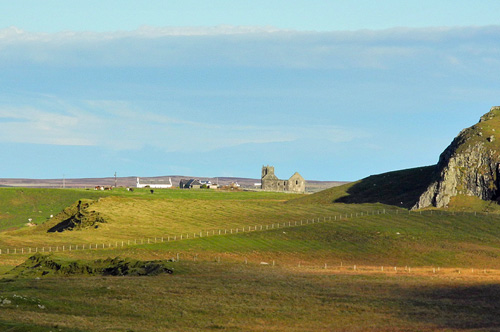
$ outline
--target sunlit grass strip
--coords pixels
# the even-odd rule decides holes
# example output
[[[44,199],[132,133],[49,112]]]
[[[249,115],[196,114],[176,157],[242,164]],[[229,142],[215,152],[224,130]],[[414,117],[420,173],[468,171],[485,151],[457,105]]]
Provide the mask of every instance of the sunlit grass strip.
[[[84,250],[92,250],[118,248],[123,248],[126,246],[130,246],[161,243],[201,238],[213,236],[224,236],[248,232],[266,231],[283,228],[297,227],[334,220],[345,220],[349,217],[339,215],[332,217],[322,217],[291,222],[274,223],[263,225],[245,226],[226,229],[203,230],[198,232],[188,232],[177,235],[170,235],[155,237],[149,237],[130,240],[131,239],[110,242],[79,244],[69,244],[65,245],[34,247],[8,248],[0,249],[0,255],[19,254],[28,254],[41,252],[44,253]]]
[[[174,242],[216,236],[228,236],[251,232],[261,232],[284,228],[298,227],[318,223],[344,221],[351,220],[361,217],[372,217],[390,215],[403,215],[432,216],[436,217],[441,216],[459,216],[457,215],[476,217],[483,215],[489,215],[486,213],[482,214],[475,212],[470,213],[466,212],[428,211],[419,211],[415,212],[409,211],[391,210],[381,209],[383,210],[365,211],[338,214],[333,216],[325,216],[302,220],[288,221],[268,224],[240,226],[239,227],[220,229],[208,229],[192,232],[182,232],[178,234],[160,235],[153,237],[143,237],[131,239],[98,241],[76,244],[64,244],[35,246],[35,247],[30,246],[8,247],[0,248],[0,255],[23,254],[28,254],[40,252],[60,252],[69,251],[88,250],[117,249],[132,246]],[[430,220],[429,223],[438,230],[441,226]],[[366,226],[371,225],[376,227],[377,223],[366,221]],[[387,220],[384,221],[388,227]]]

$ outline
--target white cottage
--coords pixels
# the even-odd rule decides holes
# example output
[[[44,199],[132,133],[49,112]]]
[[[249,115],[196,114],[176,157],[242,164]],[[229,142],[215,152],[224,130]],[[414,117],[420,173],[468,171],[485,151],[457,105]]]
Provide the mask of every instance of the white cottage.
[[[144,188],[149,187],[147,188],[161,189],[165,189],[172,188],[172,182],[170,177],[168,183],[163,179],[150,179],[142,180],[142,182],[138,176],[137,181],[137,188]]]

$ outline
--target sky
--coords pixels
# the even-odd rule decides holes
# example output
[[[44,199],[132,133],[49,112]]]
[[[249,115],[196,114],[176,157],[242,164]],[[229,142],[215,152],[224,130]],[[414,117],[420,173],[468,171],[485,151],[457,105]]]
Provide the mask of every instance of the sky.
[[[55,1],[0,1],[0,115],[0,178],[77,178],[119,176],[145,176],[182,175],[201,177],[229,176],[259,178],[262,165],[275,165],[277,177],[286,179],[297,171],[309,180],[353,181],[373,174],[435,164],[440,154],[461,130],[474,124],[494,105],[500,105],[500,25],[496,16],[500,9],[499,1],[222,1]]]

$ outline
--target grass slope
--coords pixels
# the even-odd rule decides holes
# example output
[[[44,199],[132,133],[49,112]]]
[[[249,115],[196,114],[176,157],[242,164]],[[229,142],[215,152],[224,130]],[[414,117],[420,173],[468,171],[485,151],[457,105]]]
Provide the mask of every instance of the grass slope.
[[[224,236],[217,236],[198,239],[138,246],[139,250],[151,251],[165,258],[174,257],[179,251],[191,258],[195,255],[206,256],[226,255],[241,258],[245,257],[256,262],[263,260],[276,260],[283,264],[296,265],[298,261],[335,265],[341,262],[362,265],[464,267],[484,268],[500,268],[500,243],[497,239],[500,235],[500,216],[496,215],[481,216],[467,215],[452,216],[444,215],[422,215],[418,214],[406,215],[377,215],[357,218],[345,221],[334,221],[299,227],[276,229],[268,231],[243,233]]]
[[[171,190],[158,191],[151,195],[147,190],[132,193],[120,192],[101,198],[90,206],[89,210],[97,212],[107,222],[99,224],[98,230],[93,228],[61,233],[46,233],[60,221],[59,217],[48,220],[37,227],[25,228],[3,232],[0,238],[0,247],[61,245],[116,242],[147,238],[164,237],[197,232],[236,228],[313,218],[332,215],[336,213],[349,213],[364,209],[381,208],[376,205],[348,205],[344,204],[328,206],[316,204],[292,206],[284,202],[298,195],[292,194],[257,192],[230,192]]]
[[[435,166],[422,167],[373,175],[359,181],[336,187],[331,188],[308,196],[295,199],[290,203],[312,204],[319,203],[323,204],[340,203],[356,204],[367,203],[380,203],[405,208],[411,208],[417,201],[420,195],[425,191],[432,180]]]
[[[31,218],[33,223],[40,224],[47,220],[50,215],[55,215],[76,201],[83,198],[94,199],[108,195],[108,193],[97,191],[92,191],[69,189],[43,189],[21,188],[0,188],[0,231],[12,228],[17,228],[23,226]]]

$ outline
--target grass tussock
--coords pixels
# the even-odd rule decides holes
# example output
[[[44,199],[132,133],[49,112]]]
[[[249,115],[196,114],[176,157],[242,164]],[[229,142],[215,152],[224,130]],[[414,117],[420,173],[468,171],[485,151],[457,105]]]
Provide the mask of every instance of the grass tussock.
[[[173,269],[166,267],[167,261],[144,261],[128,258],[114,258],[100,259],[92,261],[86,261],[65,259],[51,255],[45,255],[38,253],[29,258],[23,263],[8,272],[8,276],[24,277],[22,278],[30,277],[63,276],[82,276],[80,275],[91,276],[99,275],[106,276],[150,276],[164,273],[173,274]]]

